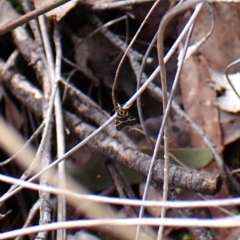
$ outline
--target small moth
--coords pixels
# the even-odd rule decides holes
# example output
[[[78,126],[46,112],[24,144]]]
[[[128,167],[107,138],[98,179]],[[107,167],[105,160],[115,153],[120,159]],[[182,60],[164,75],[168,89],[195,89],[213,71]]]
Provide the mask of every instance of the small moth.
[[[123,130],[122,129],[126,126],[132,126],[137,124],[137,119],[129,115],[129,107],[124,107],[117,103],[117,106],[116,111],[117,115],[115,121],[115,123],[117,131]]]

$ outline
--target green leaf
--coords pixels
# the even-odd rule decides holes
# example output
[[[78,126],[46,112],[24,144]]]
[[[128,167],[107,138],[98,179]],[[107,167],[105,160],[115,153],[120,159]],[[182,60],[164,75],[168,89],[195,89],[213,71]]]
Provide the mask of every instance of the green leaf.
[[[170,148],[170,153],[182,163],[190,168],[200,169],[204,167],[208,164],[210,163],[213,158],[213,156],[212,152],[208,149],[180,148],[172,148],[171,150]],[[150,155],[151,157],[152,153],[152,150],[148,148],[142,148],[142,151]],[[159,150],[158,157],[159,158],[163,159],[164,153],[163,154],[163,150],[162,146]],[[173,159],[171,159],[171,163],[175,164],[179,164]],[[221,148],[215,150],[220,153],[221,152]]]
[[[213,155],[211,151],[207,149],[197,149],[185,148],[179,149],[181,148],[177,149],[170,149],[170,152],[181,162],[187,166],[191,168],[200,169],[204,167],[208,164],[210,163],[213,158]]]
[[[66,171],[77,181],[82,184],[90,190],[93,191],[102,191],[109,187],[113,184],[108,172],[105,166],[104,160],[100,158],[100,159],[96,160],[96,162],[90,166],[86,167],[76,167],[76,164],[73,163],[69,161],[66,162]],[[132,170],[125,166],[121,165],[119,165],[120,168],[126,180],[129,184],[134,184],[139,183],[142,179],[144,177],[140,174]]]

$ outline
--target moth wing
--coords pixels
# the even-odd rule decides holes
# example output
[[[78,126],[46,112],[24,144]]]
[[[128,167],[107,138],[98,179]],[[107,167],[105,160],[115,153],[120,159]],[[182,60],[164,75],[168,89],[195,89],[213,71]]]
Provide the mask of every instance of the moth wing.
[[[129,118],[127,121],[127,125],[133,126],[137,124],[138,123],[136,118]]]
[[[120,121],[120,120],[116,118],[115,121],[115,123],[117,131],[121,131],[126,125],[126,122]]]

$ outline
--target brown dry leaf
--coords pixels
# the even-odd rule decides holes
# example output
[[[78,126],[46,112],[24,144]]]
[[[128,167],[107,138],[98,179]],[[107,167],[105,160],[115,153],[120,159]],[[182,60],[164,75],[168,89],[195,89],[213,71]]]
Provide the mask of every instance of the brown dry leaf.
[[[80,0],[72,0],[50,11],[45,14],[48,17],[56,17],[56,20],[59,21],[77,4]],[[47,0],[34,0],[34,4],[36,8],[39,8],[47,4],[50,4],[51,1]],[[53,0],[52,0],[52,2],[56,2]]]
[[[83,230],[76,232],[74,235],[70,234],[68,234],[66,240],[100,240],[100,238],[99,238],[94,235]]]
[[[222,146],[221,137],[221,131],[219,123],[218,109],[212,104],[216,97],[215,90],[211,89],[209,85],[210,77],[206,68],[201,64],[196,56],[192,56],[187,59],[183,67],[181,76],[180,80],[180,84],[182,93],[182,97],[184,108],[187,113],[208,135],[217,148]],[[192,147],[197,148],[202,148],[206,147],[203,141],[195,132],[191,131],[191,137]]]
[[[154,36],[159,26],[159,23],[165,13],[168,11],[170,3],[166,0],[161,0],[158,4],[157,6],[147,20],[147,21],[144,27],[139,36],[139,38],[143,41],[151,41],[151,40]],[[137,21],[141,23],[145,18],[151,8],[153,4],[152,2],[148,2],[144,3],[138,4],[133,4],[129,10],[127,11],[134,15],[134,17]],[[168,26],[168,27],[165,34],[170,35],[170,32],[173,28]],[[170,24],[172,25],[172,21]]]
[[[157,6],[147,20],[146,25],[149,25],[155,23],[159,23],[160,19],[162,18],[169,8],[170,3],[166,0],[163,0],[159,2]],[[140,4],[134,4],[129,11],[131,13],[134,15],[135,19],[141,22],[146,18],[146,16],[153,5],[153,3],[151,2],[144,2]]]
[[[204,131],[210,138],[214,145],[221,148],[222,142],[222,137],[219,119],[218,109],[212,104],[216,98],[216,92],[209,87],[210,77],[206,65],[218,71],[224,72],[227,65],[240,56],[240,44],[238,30],[235,33],[234,26],[232,25],[222,16],[223,6],[218,4],[214,4],[215,20],[214,30],[211,36],[198,50],[194,55],[187,59],[184,65],[180,80],[180,83],[182,92],[184,109],[188,114]],[[210,18],[209,13],[205,7],[197,19],[192,36],[191,44],[193,44],[206,35],[210,28]],[[205,145],[201,139],[194,133],[192,133],[191,139],[193,147],[202,147]],[[219,193],[214,197],[219,199],[229,197],[229,192],[225,183],[224,183]],[[206,171],[214,173],[219,173],[219,169],[215,161],[212,161],[209,165],[204,168]],[[209,208],[210,211],[213,218],[222,217],[225,215],[221,211],[215,208]],[[237,11],[232,4],[226,5],[222,4],[229,12],[233,12]],[[221,237],[227,232],[219,229],[218,239],[226,239]],[[235,22],[239,21],[235,14]],[[198,58],[196,55],[198,52]]]
[[[177,115],[173,113],[173,116],[170,116],[169,121],[169,147],[172,148],[189,148],[191,147],[190,140],[189,129],[189,125],[182,119]],[[156,140],[162,120],[162,117],[152,117],[145,120],[145,125],[148,134],[151,138]],[[137,145],[139,149],[148,149],[149,145],[143,132],[139,133],[138,131],[133,131],[136,129],[132,129],[131,131],[127,133],[130,138],[134,140],[135,144]],[[149,154],[151,154],[151,150],[150,152],[148,151]]]
[[[71,156],[71,158],[74,162],[77,168],[89,167],[90,166],[94,164],[96,157],[96,153],[86,146],[83,146],[83,147],[74,152]],[[69,142],[67,145],[70,150],[72,148],[76,145],[72,145],[72,141],[70,145]],[[71,146],[73,147],[70,147]]]
[[[240,240],[240,228],[231,228],[231,231],[229,235],[225,237],[227,238],[224,239],[229,240]]]
[[[94,36],[86,37],[94,30],[91,26],[86,25],[81,28],[81,36],[86,38],[80,38],[76,36],[72,35],[72,39],[74,44],[75,50],[75,59],[78,69],[96,85],[99,85],[99,82],[111,89],[117,66],[118,66],[118,61],[115,61],[118,56],[120,52],[111,42],[100,33],[94,34]],[[117,83],[117,90],[122,90],[129,97],[135,93],[136,85],[135,77],[132,71],[130,64],[125,60],[122,67],[120,70],[119,77]]]
[[[214,89],[218,91],[225,90],[222,96],[218,97],[216,101],[215,102],[218,107],[223,110],[230,112],[236,113],[240,111],[240,100],[228,82],[226,77],[225,74],[212,70],[214,69],[208,68],[213,84],[211,84],[214,88]],[[230,80],[236,91],[240,94],[240,74],[238,71],[237,73],[228,75]]]
[[[199,61],[198,57],[193,55],[187,59],[183,67],[182,72],[180,79],[180,84],[182,92],[182,96],[184,108],[187,113],[204,131],[210,138],[214,145],[221,148],[222,144],[222,139],[218,113],[218,109],[211,104],[216,98],[216,94],[214,90],[210,88],[209,84],[210,78],[207,68],[202,65]],[[194,132],[192,130],[191,137],[192,147],[197,148],[201,148],[205,147],[205,145],[201,138]],[[204,169],[209,172],[215,173],[219,173],[219,169],[215,161],[211,161]],[[218,198],[228,197],[229,193],[226,184],[224,183],[221,190],[215,197]],[[222,212],[215,208],[211,208],[211,213],[213,217],[219,217],[224,216]]]
[[[231,143],[235,141],[240,138],[240,114],[232,114],[224,111],[220,111],[220,120],[222,132],[223,138],[223,144],[226,145]]]
[[[240,21],[240,7],[238,3],[213,3],[215,20],[214,29],[212,34],[205,44],[204,44],[198,49],[198,53],[202,54],[206,60],[207,64],[214,69],[218,71],[224,72],[225,68],[229,64],[233,61],[239,58],[240,54],[240,31],[239,27]],[[195,23],[194,30],[191,39],[191,45],[195,43],[205,36],[209,30],[211,25],[210,14],[206,6],[205,6],[199,15]],[[180,21],[184,21],[182,17]],[[233,70],[235,68],[230,68]]]
[[[213,102],[222,109],[231,112],[240,112],[240,107],[239,100],[228,83],[224,74],[226,66],[231,62],[240,57],[240,31],[239,27],[240,19],[240,4],[232,3],[223,3],[219,4],[215,3],[214,8],[215,21],[214,30],[211,36],[204,45],[203,45],[198,49],[198,53],[200,53],[201,62],[205,65],[209,66],[209,70],[211,77],[214,82],[213,86],[217,91],[224,90],[223,95]],[[239,120],[238,121],[239,116],[233,117],[232,113],[227,115],[231,118],[228,122],[226,119],[220,120],[223,133],[223,141],[224,145],[233,141],[239,137]],[[191,43],[194,44],[209,31],[210,25],[210,15],[206,7],[205,7],[197,19],[192,37]],[[239,86],[239,73],[235,74],[230,74],[230,78],[237,91],[240,92]],[[232,67],[230,72],[233,73],[239,70],[239,64]]]
[[[1,10],[0,17],[0,25],[3,25],[12,20],[13,20],[20,16],[19,15],[13,8],[11,4],[6,0],[2,0],[0,3]]]
[[[150,184],[146,198],[146,200],[157,201],[162,201],[162,197],[161,193],[157,192]],[[152,216],[157,217],[159,217],[161,214],[161,207],[146,207],[147,212]],[[145,182],[142,182],[139,186],[139,191],[141,198],[143,195],[143,194],[145,186]]]

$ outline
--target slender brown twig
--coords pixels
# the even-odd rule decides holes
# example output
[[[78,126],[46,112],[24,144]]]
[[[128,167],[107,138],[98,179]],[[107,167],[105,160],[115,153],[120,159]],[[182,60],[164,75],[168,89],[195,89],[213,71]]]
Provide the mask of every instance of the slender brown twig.
[[[19,26],[20,26],[37,17],[57,7],[66,3],[71,0],[56,0],[51,3],[52,4],[47,4],[26,14],[18,18],[7,23],[2,26],[0,26],[0,36],[7,33],[8,32]]]

